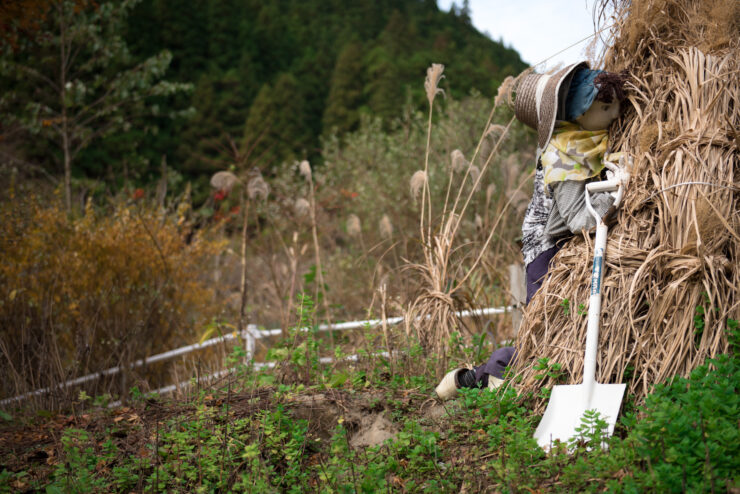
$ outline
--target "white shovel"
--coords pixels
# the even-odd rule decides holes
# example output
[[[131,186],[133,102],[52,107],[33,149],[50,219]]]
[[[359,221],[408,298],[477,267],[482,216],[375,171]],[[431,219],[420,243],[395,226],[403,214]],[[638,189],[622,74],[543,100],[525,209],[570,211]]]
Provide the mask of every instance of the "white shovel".
[[[585,196],[587,208],[597,221],[588,315],[588,321],[584,362],[584,377],[583,384],[554,386],[546,411],[534,435],[539,445],[547,451],[556,440],[566,443],[577,434],[575,429],[580,425],[585,411],[595,410],[608,425],[607,435],[612,435],[621,404],[626,384],[602,384],[595,381],[596,362],[601,304],[605,251],[608,228],[591,206],[589,193],[605,191],[617,191],[614,206],[619,206],[623,196],[623,189],[629,178],[629,172],[605,160],[605,167],[615,173],[613,177],[605,181],[587,183]]]

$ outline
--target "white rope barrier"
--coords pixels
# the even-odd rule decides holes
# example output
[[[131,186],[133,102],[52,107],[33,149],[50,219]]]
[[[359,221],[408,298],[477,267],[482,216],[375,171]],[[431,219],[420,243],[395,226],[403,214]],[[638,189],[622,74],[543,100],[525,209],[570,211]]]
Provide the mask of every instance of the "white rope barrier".
[[[160,395],[170,393],[180,389],[190,387],[196,384],[191,381],[184,382],[170,385],[152,391],[148,393]],[[354,354],[343,357],[340,361],[346,361],[353,362],[357,361],[364,356],[389,356],[388,351],[384,351],[365,355]],[[206,381],[223,377],[234,371],[236,369],[230,368],[208,375],[197,381],[205,380]],[[266,368],[274,368],[278,364],[275,362],[253,362],[252,367],[256,370],[260,370]],[[325,364],[334,362],[334,357],[320,357],[319,362]],[[122,401],[118,400],[110,403],[106,406],[109,408],[115,408],[123,405]]]
[[[245,331],[232,333],[209,339],[202,342],[185,346],[142,359],[137,360],[127,366],[117,366],[66,381],[57,385],[38,389],[15,397],[0,400],[0,407],[35,396],[46,394],[54,390],[63,389],[117,374],[126,369],[133,369],[158,362],[164,361],[241,337],[245,339],[245,348],[247,360],[251,360],[255,353],[257,340],[264,338],[283,334],[283,328],[259,330],[255,324],[250,324]],[[380,326],[383,322],[382,318],[368,320],[354,321],[332,324],[322,324],[317,327],[316,331],[338,331]],[[482,316],[507,313],[516,308],[511,306],[460,311],[455,313],[460,318],[475,316]],[[386,324],[393,325],[403,322],[404,318],[399,316],[385,319]],[[258,363],[254,362],[255,368],[274,367],[274,362]],[[159,389],[163,392],[170,392],[177,388],[175,384]],[[306,332],[314,330],[310,327],[303,327],[298,330]]]

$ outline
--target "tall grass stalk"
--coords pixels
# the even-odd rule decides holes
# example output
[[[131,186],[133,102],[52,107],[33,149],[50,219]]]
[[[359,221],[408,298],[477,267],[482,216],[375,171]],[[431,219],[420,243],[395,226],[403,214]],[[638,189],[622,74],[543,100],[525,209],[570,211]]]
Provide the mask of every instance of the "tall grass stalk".
[[[477,177],[474,181],[462,209],[458,212],[456,210],[463,188],[461,185],[454,204],[451,210],[453,214],[459,214],[461,217],[465,213],[475,192],[478,188],[481,181],[493,158],[497,153],[502,143],[515,119],[515,117],[512,117],[497,140],[496,144],[486,160]],[[471,160],[471,166],[477,156],[482,142],[486,135],[485,131],[479,142],[473,157]],[[467,168],[463,183],[470,173],[470,167]],[[456,234],[458,229],[457,224],[452,233],[453,239]],[[490,124],[490,119],[485,128],[488,129]],[[490,115],[496,110],[495,105]]]
[[[243,332],[247,330],[247,320],[246,316],[247,298],[247,262],[246,258],[247,250],[247,241],[248,221],[250,201],[247,192],[242,188],[241,198],[243,213],[243,222],[241,236],[241,264],[240,297],[239,324],[239,329]]]
[[[444,64],[433,64],[427,70],[427,74],[425,82],[425,88],[429,106],[427,130],[427,140],[425,154],[424,172],[425,178],[422,193],[421,211],[420,220],[420,230],[422,243],[427,244],[431,239],[431,219],[432,215],[430,191],[428,178],[429,174],[428,165],[431,146],[431,139],[433,108],[434,100],[438,93],[444,94],[444,91],[438,87],[439,82],[443,77]],[[428,210],[427,231],[426,237],[424,233],[424,213],[425,203]]]
[[[470,166],[465,168],[465,173],[462,179],[460,188],[459,188],[451,211],[455,211],[457,205],[461,196],[464,184],[470,172]],[[472,165],[479,154],[481,146],[486,136],[486,131],[484,131],[476,146],[474,153],[470,160],[470,165]],[[490,126],[497,106],[495,104],[490,112],[484,128],[487,130]],[[442,220],[444,223],[444,214],[448,211],[449,195],[449,191],[451,187],[451,180],[448,186],[448,194],[445,200],[443,211],[443,216]],[[489,154],[489,158],[495,154],[495,150]],[[483,175],[483,171],[480,174],[481,177]]]
[[[309,186],[309,198],[310,206],[309,210],[310,216],[316,268],[315,287],[315,291],[314,300],[318,300],[320,290],[322,294],[321,300],[325,310],[326,323],[330,326],[332,325],[330,310],[325,289],[320,253],[320,249],[317,230],[316,207],[316,203],[314,189],[314,183],[312,177],[312,172],[309,162],[304,160],[300,163],[299,168],[300,173],[306,178]],[[329,331],[332,347],[334,343],[333,330]]]
[[[453,288],[450,293],[456,292],[461,285],[462,287],[468,279],[475,268],[477,267],[486,251],[502,218],[507,211],[516,195],[512,194],[499,214],[490,231],[478,255],[466,274],[458,284],[458,286]],[[533,170],[525,179],[521,180],[515,192],[521,190],[522,186],[528,183],[529,179],[534,176],[535,171]]]

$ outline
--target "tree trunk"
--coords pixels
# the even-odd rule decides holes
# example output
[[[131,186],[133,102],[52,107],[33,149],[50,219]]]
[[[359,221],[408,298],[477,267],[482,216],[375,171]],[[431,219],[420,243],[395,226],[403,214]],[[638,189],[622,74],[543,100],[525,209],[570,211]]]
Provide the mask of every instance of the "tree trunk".
[[[63,107],[63,128],[62,135],[64,158],[64,176],[65,198],[65,203],[68,215],[72,212],[71,197],[71,158],[69,146],[69,136],[67,130],[66,108]]]
[[[65,197],[65,203],[68,215],[72,213],[71,192],[71,160],[66,97],[66,91],[67,59],[68,55],[66,33],[66,27],[64,7],[64,3],[62,1],[58,6],[60,18],[60,35],[61,39],[60,46],[60,83],[59,90],[60,90],[62,126],[61,130],[62,144],[64,159],[64,175]]]

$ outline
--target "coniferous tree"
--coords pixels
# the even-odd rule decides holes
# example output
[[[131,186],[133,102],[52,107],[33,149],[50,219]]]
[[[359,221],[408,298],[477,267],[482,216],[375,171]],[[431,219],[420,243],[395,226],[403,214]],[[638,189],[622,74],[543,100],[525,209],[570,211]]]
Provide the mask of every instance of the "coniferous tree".
[[[257,142],[252,155],[258,161],[274,168],[281,164],[305,157],[308,151],[307,146],[310,141],[310,132],[306,125],[305,104],[301,95],[298,81],[291,74],[283,73],[277,79],[274,86],[264,84],[251,106],[245,126],[244,138],[246,144]]]
[[[323,121],[325,134],[335,131],[342,133],[356,129],[360,119],[360,108],[364,101],[363,95],[364,79],[363,51],[361,45],[357,42],[346,45],[338,57],[331,80],[330,90]]]
[[[222,168],[228,161],[231,154],[229,143],[231,139],[237,140],[244,130],[244,123],[248,115],[256,90],[257,84],[248,69],[248,61],[245,56],[243,63],[225,72],[214,71],[201,77],[193,93],[193,102],[196,114],[189,120],[183,129],[178,151],[183,170],[189,173],[206,173],[212,171],[214,167]]]
[[[407,21],[399,10],[394,10],[384,30],[380,35],[375,47],[368,54],[366,59],[368,83],[365,89],[369,96],[368,103],[370,110],[375,114],[389,120],[399,115],[404,101],[404,87],[410,80],[404,76],[409,69],[405,62],[411,50],[412,42],[411,35]]]
[[[125,44],[131,48],[133,65],[142,63],[166,49],[172,53],[168,79],[196,84],[195,93],[154,98],[160,117],[152,117],[127,130],[119,128],[115,134],[86,147],[75,159],[75,175],[98,176],[125,158],[130,172],[134,165],[142,178],[157,172],[162,154],[168,155],[168,165],[193,179],[211,171],[214,162],[220,165],[229,156],[227,140],[246,133],[252,141],[263,135],[259,148],[274,165],[296,157],[320,158],[319,137],[336,129],[340,134],[354,129],[362,111],[381,117],[387,122],[399,117],[405,103],[423,106],[423,74],[431,62],[444,63],[449,80],[448,95],[459,99],[475,88],[490,98],[502,78],[525,68],[516,52],[486,38],[472,27],[466,17],[466,2],[451,12],[440,12],[434,0],[323,0],[319,2],[298,0],[118,0],[100,3],[101,7],[136,4],[126,21]],[[37,142],[22,151],[31,162],[55,156],[63,163],[62,153]],[[17,94],[17,101],[32,101],[31,89],[0,82],[0,95]],[[188,121],[163,118],[191,105],[195,112]],[[26,5],[56,3],[62,0],[16,0]],[[93,5],[93,0],[67,0],[78,4]],[[118,70],[111,67],[106,77]]]
[[[314,50],[306,50],[305,55],[297,61],[292,72],[299,83],[300,98],[303,106],[302,111],[305,116],[303,125],[308,133],[305,145],[306,153],[305,158],[311,159],[317,157],[320,153],[319,137],[322,132],[322,119],[330,88],[329,82],[335,61],[334,57],[330,54],[328,49],[318,49]]]

